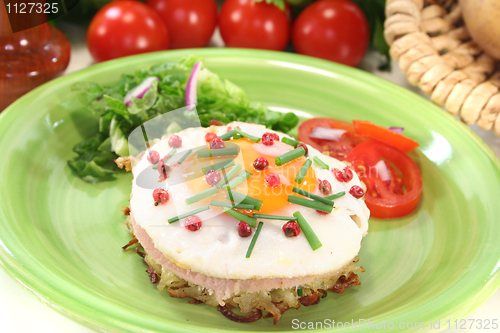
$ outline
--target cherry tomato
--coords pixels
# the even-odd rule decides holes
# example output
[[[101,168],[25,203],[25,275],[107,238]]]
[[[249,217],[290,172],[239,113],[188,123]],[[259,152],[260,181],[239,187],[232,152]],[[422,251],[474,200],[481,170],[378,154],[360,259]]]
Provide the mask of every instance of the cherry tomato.
[[[130,55],[167,49],[169,41],[167,29],[159,16],[152,8],[138,1],[123,0],[111,2],[99,10],[90,23],[87,34],[87,44],[90,52],[95,61],[99,62]]]
[[[287,11],[282,11],[273,4],[269,4],[264,1],[260,2],[256,2],[252,0],[225,0],[222,6],[219,18],[219,29],[226,46],[231,47],[253,48],[275,50],[283,50],[288,43],[290,36],[290,23],[287,17]]]
[[[348,154],[347,161],[351,163],[353,168],[357,173],[361,180],[366,184],[367,188],[365,196],[365,201],[370,211],[371,216],[383,219],[403,217],[414,211],[418,204],[422,190],[422,180],[420,172],[415,162],[402,151],[394,147],[375,140],[372,140],[358,145]],[[391,178],[390,182],[384,181],[378,176],[375,166],[381,160],[387,161],[395,167],[399,172],[398,174],[389,168]]]
[[[348,0],[322,0],[313,3],[304,10],[298,17],[293,27],[292,38],[293,45],[297,53],[317,57],[347,65],[354,66],[358,65],[363,58],[368,48],[370,33],[367,20],[361,9],[354,3]]]
[[[345,160],[349,152],[358,144],[367,140],[367,139],[357,135],[352,124],[339,120],[328,118],[313,118],[300,123],[298,130],[298,137],[299,141],[310,145],[322,152],[328,151],[330,156],[340,160]],[[312,138],[308,135],[313,131],[315,127],[322,127],[347,130],[338,141],[327,140]]]
[[[173,49],[182,48],[204,47],[210,41],[217,23],[217,6],[214,0],[147,0],[146,3],[154,9],[160,15],[168,30],[170,39],[169,48]]]
[[[395,147],[403,151],[404,152],[408,152],[418,147],[419,143],[403,135],[384,127],[376,125],[368,121],[354,120],[353,123],[357,134],[363,136],[378,140],[385,143]]]

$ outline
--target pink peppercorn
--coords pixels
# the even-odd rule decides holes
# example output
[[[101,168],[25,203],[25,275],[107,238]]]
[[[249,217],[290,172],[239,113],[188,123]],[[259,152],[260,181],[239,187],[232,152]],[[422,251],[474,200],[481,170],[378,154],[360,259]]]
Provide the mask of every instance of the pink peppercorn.
[[[278,174],[274,173],[269,173],[271,174],[268,174],[265,180],[268,186],[273,187],[273,188],[278,186],[281,182],[280,183],[280,178]]]
[[[164,180],[168,178],[168,174],[167,174],[170,169],[170,165],[169,167],[166,163],[165,165],[165,160],[167,160],[172,156],[168,155],[166,156],[158,162],[157,169],[160,174],[160,177]]]
[[[219,172],[219,171],[212,169],[208,171],[205,178],[208,185],[213,186],[214,186],[221,180],[221,176]]]
[[[209,145],[210,147],[210,149],[220,149],[225,147],[225,145],[223,139],[219,137],[216,137],[211,140]]]
[[[158,188],[160,189],[155,189],[153,192],[153,198],[155,202],[154,205],[157,206],[161,203],[162,205],[169,201],[169,195],[167,191],[164,189]]]
[[[147,156],[147,158],[148,162],[152,164],[156,164],[158,161],[160,156],[158,152],[154,150],[150,150]]]
[[[254,168],[257,170],[264,170],[268,168],[269,164],[268,160],[266,158],[262,157],[258,157],[253,163]]]
[[[295,221],[289,221],[283,225],[282,229],[283,231],[287,237],[297,237],[300,233],[300,228],[299,224]]]
[[[262,135],[261,142],[263,145],[270,146],[274,144],[275,136],[275,134],[267,132]],[[279,137],[278,138],[279,140]]]
[[[319,185],[319,189],[320,191],[323,195],[327,195],[331,193],[332,189],[331,184],[326,180],[320,180]]]
[[[171,148],[178,148],[182,146],[182,139],[180,136],[176,135],[172,135],[169,139],[168,143]]]
[[[341,182],[348,182],[353,179],[353,174],[352,170],[348,167],[347,166],[342,170],[340,170],[336,168],[335,167],[332,171],[334,174],[337,180]]]
[[[191,215],[186,218],[184,225],[188,230],[192,231],[196,231],[200,229],[202,225],[202,221],[199,217],[195,215]]]
[[[364,196],[364,191],[361,187],[357,185],[353,185],[350,189],[349,192],[352,196],[358,199]]]
[[[245,222],[241,220],[238,226],[238,232],[239,236],[243,237],[247,237],[251,235],[252,233],[251,227]]]
[[[306,156],[308,152],[308,148],[304,143],[300,143],[296,145],[295,148],[295,149],[299,147],[303,147],[305,151]]]

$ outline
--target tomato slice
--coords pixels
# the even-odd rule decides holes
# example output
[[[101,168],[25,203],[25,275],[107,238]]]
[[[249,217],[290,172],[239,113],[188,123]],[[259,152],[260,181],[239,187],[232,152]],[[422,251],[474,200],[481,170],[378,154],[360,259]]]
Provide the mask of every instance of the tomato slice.
[[[347,161],[350,162],[360,178],[367,185],[367,190],[365,196],[365,201],[373,217],[383,219],[396,218],[405,216],[414,211],[418,204],[422,190],[422,178],[418,167],[415,162],[402,151],[394,147],[378,141],[372,140],[358,145],[348,154]],[[375,166],[381,159],[389,163],[388,167],[391,178],[390,184],[378,177]],[[392,164],[399,172],[392,168]]]
[[[328,151],[330,156],[340,160],[345,160],[350,151],[358,144],[367,140],[367,139],[357,135],[354,126],[350,123],[330,118],[312,118],[301,123],[298,129],[298,137],[299,141],[308,144],[322,152]],[[347,130],[338,141],[321,139],[312,138],[308,135],[317,127]]]
[[[419,143],[403,135],[384,127],[376,125],[368,121],[357,120],[353,120],[353,124],[357,135],[371,138],[395,147],[404,152],[408,152],[418,147]]]

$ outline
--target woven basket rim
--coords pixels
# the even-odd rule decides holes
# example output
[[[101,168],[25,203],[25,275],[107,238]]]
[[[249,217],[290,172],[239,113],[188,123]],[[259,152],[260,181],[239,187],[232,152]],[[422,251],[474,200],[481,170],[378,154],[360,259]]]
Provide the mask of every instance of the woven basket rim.
[[[470,125],[475,124],[485,130],[491,130],[500,137],[500,70],[500,62],[485,52],[471,37],[463,21],[460,5],[457,0],[386,0],[386,19],[384,23],[384,36],[390,47],[390,55],[395,60],[412,85],[418,86],[424,95],[429,96],[431,100]]]

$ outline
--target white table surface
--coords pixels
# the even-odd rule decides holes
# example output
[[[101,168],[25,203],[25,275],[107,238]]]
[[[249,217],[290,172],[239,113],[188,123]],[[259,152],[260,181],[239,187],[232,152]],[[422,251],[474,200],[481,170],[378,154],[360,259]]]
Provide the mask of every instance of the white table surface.
[[[94,332],[74,322],[55,311],[51,307],[40,300],[36,295],[8,276],[4,271],[0,269],[0,332],[11,333],[23,332],[80,333]],[[92,60],[85,45],[85,33],[83,29],[71,26],[62,27],[72,46],[72,57],[66,74],[92,65]],[[408,84],[406,78],[395,63],[391,73],[386,73],[375,70],[378,59],[376,54],[369,54],[360,66],[377,75],[417,92],[419,90]],[[464,319],[496,319],[500,323],[500,289],[490,299]],[[483,131],[476,127],[471,127],[492,149],[500,158],[500,139],[490,132]],[[495,330],[459,329],[451,329],[442,331],[447,333],[486,332],[500,332],[500,328]],[[216,31],[210,46],[224,46]]]

